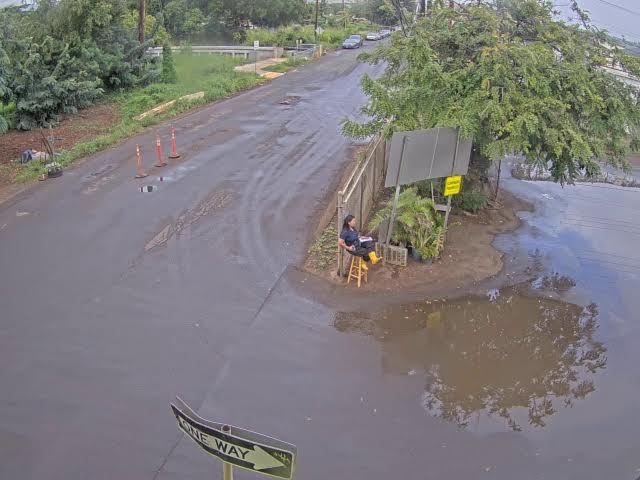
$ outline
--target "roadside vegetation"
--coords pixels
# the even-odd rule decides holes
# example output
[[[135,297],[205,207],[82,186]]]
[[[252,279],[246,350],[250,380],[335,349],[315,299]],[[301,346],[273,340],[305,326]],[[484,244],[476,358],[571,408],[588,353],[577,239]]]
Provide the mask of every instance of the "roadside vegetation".
[[[629,152],[640,145],[640,106],[635,89],[604,71],[603,67],[612,63],[640,76],[640,59],[610,46],[610,36],[590,25],[588,16],[573,2],[574,13],[582,22],[568,25],[555,16],[552,3],[533,0],[505,0],[499,9],[491,5],[466,4],[460,8],[452,9],[434,5],[431,11],[406,35],[393,35],[390,43],[363,57],[370,63],[387,63],[386,74],[375,80],[365,75],[362,85],[370,100],[362,111],[370,119],[363,123],[345,120],[344,134],[362,138],[378,133],[388,136],[394,132],[442,126],[459,128],[464,137],[474,139],[470,165],[475,174],[466,176],[462,191],[480,188],[468,182],[487,183],[489,167],[509,154],[522,154],[530,163],[548,166],[555,181],[571,183],[581,170],[592,176],[600,171],[599,160],[622,167]]]
[[[55,136],[61,128],[67,140],[55,160],[63,167],[77,159],[105,148],[152,125],[196,106],[228,96],[261,82],[254,74],[234,72],[235,60],[213,56],[191,56],[188,52],[190,44],[227,44],[250,43],[257,39],[264,45],[294,46],[297,40],[307,43],[314,42],[315,5],[302,0],[261,0],[260,5],[252,0],[58,0],[41,0],[33,10],[16,7],[0,8],[0,135],[11,130],[11,151],[0,156],[0,184],[34,179],[46,171],[44,161],[32,161],[25,165],[14,163],[24,148],[42,150],[40,133],[17,136],[16,132],[45,129]],[[388,0],[368,0],[342,9],[325,1],[320,2],[319,25],[323,30],[318,41],[330,47],[338,46],[349,34],[365,32],[384,20],[393,20]],[[161,104],[203,91],[204,98],[188,102],[179,102],[162,113],[137,120],[140,114]],[[285,72],[302,64],[303,60],[292,59],[268,69],[274,72]],[[71,134],[67,135],[63,121],[74,117],[81,110],[84,122],[75,122]],[[163,47],[163,55],[157,58],[147,53],[150,47]],[[172,56],[170,45],[182,44],[184,53]],[[144,22],[139,22],[139,11],[143,4],[145,8]],[[92,112],[98,112],[102,117],[91,119]],[[105,118],[108,126],[96,127]]]
[[[342,27],[328,27],[321,32],[316,40],[313,25],[304,26],[300,25],[283,27],[275,29],[260,28],[247,31],[245,43],[251,46],[255,40],[259,41],[261,45],[274,45],[286,47],[295,47],[297,39],[304,44],[312,44],[317,42],[324,47],[331,48],[339,47],[346,38],[353,34],[360,34],[364,37],[368,31],[381,29],[379,25],[366,22],[359,23],[349,23],[346,28]]]
[[[155,124],[200,105],[228,96],[253,86],[262,81],[252,73],[235,72],[233,68],[241,62],[226,56],[208,55],[195,55],[188,53],[181,53],[173,56],[175,62],[176,82],[171,84],[156,83],[137,90],[111,94],[104,102],[113,102],[119,114],[119,121],[110,129],[109,133],[79,143],[72,149],[63,153],[55,160],[65,166],[80,158],[97,152],[114,144],[123,139],[140,132],[146,127]],[[204,98],[185,102],[179,102],[173,107],[165,112],[139,120],[135,119],[141,114],[160,104],[200,91],[204,91]],[[19,181],[33,180],[46,171],[43,162],[32,161],[20,169],[16,178]]]
[[[461,194],[453,197],[453,205],[469,212],[477,212],[498,197],[501,161],[506,155],[522,155],[528,165],[542,167],[557,183],[572,183],[582,176],[593,178],[599,175],[601,161],[625,169],[628,154],[640,146],[640,104],[635,89],[607,72],[602,68],[612,64],[640,77],[640,59],[614,46],[609,35],[591,25],[587,14],[572,1],[572,8],[580,23],[568,24],[555,17],[552,3],[533,0],[504,0],[499,5],[468,3],[453,9],[434,2],[427,14],[404,34],[393,35],[390,42],[360,57],[371,63],[387,65],[385,74],[375,79],[365,75],[362,81],[363,90],[370,100],[361,111],[368,120],[361,122],[344,119],[343,130],[348,137],[365,138],[378,134],[389,138],[394,132],[439,127],[458,127],[463,137],[474,139],[469,172],[464,176]],[[406,187],[400,196],[399,216],[394,236],[395,243],[413,246],[422,257],[436,256],[441,230],[429,208],[433,208],[431,196],[443,203],[441,181],[426,182]],[[377,227],[390,213],[390,205],[375,213],[372,227]],[[489,171],[494,164],[498,173],[494,184],[489,182]]]
[[[268,71],[279,73],[284,73],[303,65],[309,61],[303,57],[290,57],[284,62],[280,63],[269,66],[263,68],[263,70]]]

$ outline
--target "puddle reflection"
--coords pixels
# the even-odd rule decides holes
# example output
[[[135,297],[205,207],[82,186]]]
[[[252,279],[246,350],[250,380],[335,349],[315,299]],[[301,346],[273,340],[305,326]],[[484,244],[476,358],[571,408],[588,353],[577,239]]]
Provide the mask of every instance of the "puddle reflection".
[[[514,287],[489,294],[487,298],[474,297],[448,302],[425,302],[400,306],[393,306],[372,314],[356,313],[339,313],[335,320],[336,329],[346,332],[358,332],[375,336],[383,345],[383,369],[388,373],[424,375],[425,389],[422,401],[424,408],[435,417],[466,427],[483,415],[502,420],[510,429],[520,431],[525,423],[535,427],[544,427],[546,419],[565,407],[569,407],[595,390],[594,374],[606,366],[606,347],[594,338],[598,325],[598,309],[594,303],[585,308],[549,298],[538,298],[521,293],[525,288]]]

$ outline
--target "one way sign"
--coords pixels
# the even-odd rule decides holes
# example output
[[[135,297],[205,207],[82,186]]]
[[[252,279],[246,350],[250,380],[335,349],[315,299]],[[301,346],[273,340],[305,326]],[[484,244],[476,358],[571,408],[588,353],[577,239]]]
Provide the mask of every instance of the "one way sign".
[[[267,436],[236,427],[204,420],[189,408],[181,399],[177,398],[176,405],[170,404],[181,430],[194,440],[204,450],[227,463],[262,474],[284,479],[291,479],[294,473],[297,450],[295,446]]]

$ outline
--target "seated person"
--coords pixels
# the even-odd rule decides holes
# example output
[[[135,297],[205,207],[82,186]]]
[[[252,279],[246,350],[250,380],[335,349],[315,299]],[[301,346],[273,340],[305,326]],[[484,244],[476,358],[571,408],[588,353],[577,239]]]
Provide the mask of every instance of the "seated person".
[[[375,251],[375,245],[371,238],[367,237],[360,237],[356,228],[356,218],[352,215],[347,215],[344,220],[342,230],[340,234],[339,246],[353,255],[361,257],[367,262],[371,261],[375,266],[380,260]],[[363,266],[366,270],[366,265]]]

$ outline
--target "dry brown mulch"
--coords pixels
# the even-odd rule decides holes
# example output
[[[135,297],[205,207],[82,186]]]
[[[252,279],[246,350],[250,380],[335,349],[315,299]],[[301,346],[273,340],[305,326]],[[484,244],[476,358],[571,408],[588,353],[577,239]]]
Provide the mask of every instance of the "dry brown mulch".
[[[119,107],[115,104],[98,104],[63,119],[57,127],[43,130],[39,129],[28,131],[22,131],[12,130],[0,136],[0,143],[2,147],[0,151],[0,165],[7,165],[18,160],[22,152],[29,149],[43,151],[41,132],[47,137],[52,135],[55,139],[55,148],[58,152],[71,149],[78,143],[98,136],[107,133],[120,118]],[[7,181],[6,175],[10,168],[0,169],[0,180],[1,184]]]

